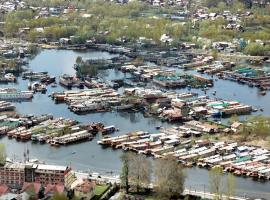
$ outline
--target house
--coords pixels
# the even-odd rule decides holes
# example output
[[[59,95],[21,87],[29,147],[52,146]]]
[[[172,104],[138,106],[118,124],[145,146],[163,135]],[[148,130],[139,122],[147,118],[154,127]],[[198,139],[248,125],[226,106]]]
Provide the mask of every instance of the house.
[[[41,184],[39,183],[33,182],[29,183],[31,182],[25,182],[23,185],[22,190],[21,188],[21,193],[26,192],[30,190],[32,191],[37,195],[41,188]]]
[[[54,184],[48,184],[45,189],[44,194],[46,197],[50,197],[54,196],[52,195],[56,193],[60,194],[64,192],[65,190],[65,189],[64,185],[60,184],[52,185]]]
[[[49,13],[52,15],[59,15],[61,13],[61,9],[57,7],[51,7],[53,8],[49,8]]]
[[[41,165],[41,164],[37,166],[35,170],[35,181],[40,183],[44,185],[51,184],[64,184],[65,180],[65,177],[69,174],[71,169],[69,167],[65,166],[47,165]]]
[[[76,185],[74,189],[75,193],[75,196],[79,197],[80,199],[84,199],[89,200],[95,195],[94,191],[96,186],[96,183],[88,180],[89,179],[84,179]]]
[[[22,190],[21,188],[21,193],[25,193],[24,192],[28,193],[29,191],[33,192],[37,197],[39,193],[42,189],[44,192],[45,197],[51,197],[56,193],[63,193],[65,190],[65,188],[63,184],[50,184],[46,185],[46,187],[40,183],[36,182],[25,182],[23,185]]]
[[[1,196],[9,192],[9,187],[7,185],[3,184],[1,184],[0,187],[0,196]]]
[[[30,197],[27,192],[22,192],[24,193],[17,194],[11,193],[7,193],[1,196],[0,199],[3,200],[29,200],[29,196]]]
[[[59,43],[63,45],[67,45],[72,43],[71,39],[67,38],[60,38],[59,41]]]
[[[172,109],[164,110],[161,115],[162,115],[162,117],[170,121],[173,121],[182,120],[182,114],[181,109],[173,108],[175,109]]]
[[[8,185],[8,186],[13,188],[17,188],[20,186],[22,186],[25,181],[25,164],[19,163],[6,163],[5,165],[0,167],[0,183]]]
[[[242,125],[242,123],[238,122],[234,122],[231,126],[231,131],[232,129],[235,133]]]
[[[173,40],[169,35],[165,34],[163,34],[162,36],[161,34],[160,40],[161,42],[170,44]]]
[[[169,107],[171,104],[171,99],[169,98],[159,98],[159,100],[158,98],[156,102],[159,106],[160,107],[162,108],[163,107]]]

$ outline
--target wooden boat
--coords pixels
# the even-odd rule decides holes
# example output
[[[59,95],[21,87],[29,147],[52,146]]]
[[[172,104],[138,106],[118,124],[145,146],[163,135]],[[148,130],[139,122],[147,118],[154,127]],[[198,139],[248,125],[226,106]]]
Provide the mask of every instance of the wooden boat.
[[[103,136],[104,135],[109,134],[115,132],[116,130],[115,126],[111,125],[111,126],[104,127],[101,132]]]

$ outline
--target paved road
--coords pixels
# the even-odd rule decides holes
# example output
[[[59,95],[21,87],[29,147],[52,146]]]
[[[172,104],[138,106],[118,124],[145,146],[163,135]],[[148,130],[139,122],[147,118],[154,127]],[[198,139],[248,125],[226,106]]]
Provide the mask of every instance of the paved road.
[[[89,174],[90,173],[86,173],[76,172],[77,176],[80,177],[89,177],[94,180],[101,182],[112,183],[120,184],[120,180],[119,176],[115,176],[101,175],[97,173],[92,173],[90,177]],[[185,189],[184,192],[184,194],[188,194],[202,197],[203,198],[213,199],[215,198],[215,194],[214,194],[207,192],[193,190],[189,189]],[[231,200],[247,200],[247,198],[241,197],[230,197]],[[112,198],[112,200],[115,200],[120,194],[121,193],[116,193]],[[222,198],[222,200],[226,200],[228,199],[227,196],[223,195]],[[152,187],[154,186],[149,186]]]
[[[215,199],[215,194],[214,194],[207,192],[193,190],[185,189],[184,192],[184,194],[194,195],[195,196],[199,196],[203,198],[214,199]],[[231,200],[247,200],[246,198],[240,197],[230,197]],[[222,196],[222,200],[227,200],[228,198],[227,196],[223,195]]]

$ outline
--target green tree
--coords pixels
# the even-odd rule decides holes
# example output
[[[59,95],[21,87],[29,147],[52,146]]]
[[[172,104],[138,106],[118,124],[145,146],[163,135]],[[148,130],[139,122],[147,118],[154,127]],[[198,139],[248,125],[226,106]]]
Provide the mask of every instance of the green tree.
[[[217,49],[213,49],[211,53],[211,54],[215,60],[218,58],[218,50]]]
[[[81,56],[78,56],[76,59],[76,64],[81,64],[82,62],[83,61]]]
[[[61,193],[55,193],[50,200],[68,200],[68,199],[66,195]]]
[[[35,192],[34,186],[28,189],[27,190],[26,192],[29,196],[29,200],[38,200],[38,197],[36,193]]]
[[[222,2],[219,2],[217,6],[219,11],[222,12],[226,9],[226,5],[225,2],[221,1]]]
[[[7,154],[6,153],[5,145],[1,143],[0,146],[0,165],[4,165],[6,161]]]
[[[268,46],[264,46],[260,44],[256,43],[250,43],[245,47],[244,52],[247,54],[253,56],[263,56],[270,51],[270,47]]]
[[[131,154],[129,153],[123,153],[121,156],[122,166],[121,175],[120,177],[121,181],[121,185],[125,190],[127,194],[129,193],[130,183],[129,185],[130,173],[131,158]]]
[[[38,193],[38,199],[43,199],[45,196],[44,191],[45,193],[45,189],[43,185],[40,187],[40,189]]]
[[[223,2],[219,0],[204,0],[203,2],[206,7],[217,7],[220,2]]]
[[[238,115],[235,114],[231,116],[229,120],[229,123],[232,124],[235,122],[238,122],[239,120],[239,119]]]
[[[163,199],[176,199],[181,195],[184,190],[184,185],[186,176],[184,174],[181,166],[172,158],[169,158],[165,160],[159,160],[156,162],[155,169],[155,178],[156,176],[155,183],[156,187],[155,189],[162,200]]]

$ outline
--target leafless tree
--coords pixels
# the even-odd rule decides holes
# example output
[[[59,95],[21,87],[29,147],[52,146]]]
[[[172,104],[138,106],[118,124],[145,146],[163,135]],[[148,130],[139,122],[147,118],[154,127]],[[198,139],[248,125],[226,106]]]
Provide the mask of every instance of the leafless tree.
[[[156,190],[161,199],[167,199],[178,198],[182,193],[184,189],[185,175],[183,172],[182,168],[173,158],[169,158],[165,160],[160,160],[156,161],[155,172],[155,184]]]

